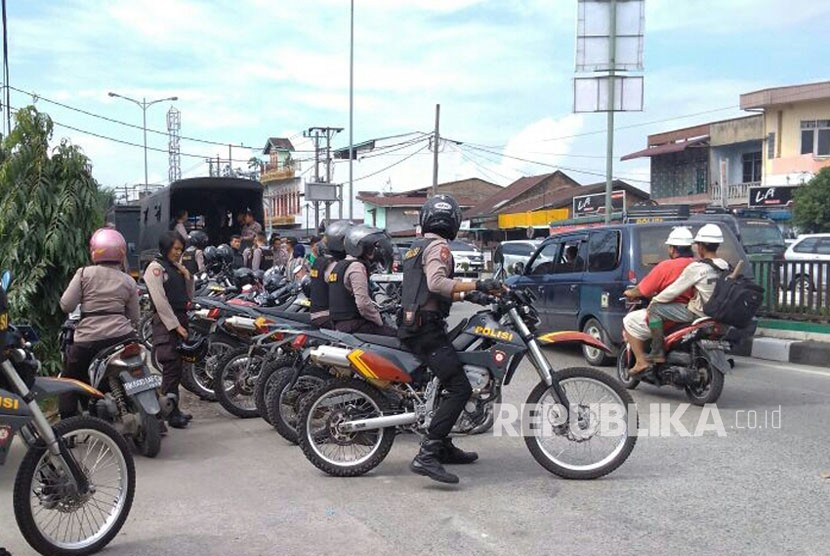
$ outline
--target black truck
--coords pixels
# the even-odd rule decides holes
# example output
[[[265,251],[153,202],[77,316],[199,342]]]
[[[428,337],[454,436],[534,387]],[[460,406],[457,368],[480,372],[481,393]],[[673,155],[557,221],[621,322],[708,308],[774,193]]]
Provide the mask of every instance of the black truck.
[[[105,218],[107,224],[115,227],[124,237],[127,243],[127,255],[129,271],[135,277],[137,277],[139,265],[139,256],[138,245],[140,233],[140,213],[141,207],[136,204],[128,204],[126,205],[114,205],[107,210]]]
[[[259,181],[241,178],[219,177],[198,177],[179,180],[141,200],[139,218],[140,233],[138,243],[138,268],[143,269],[152,259],[158,251],[158,241],[161,234],[174,228],[176,216],[184,209],[189,214],[188,230],[200,229],[206,232],[212,245],[217,245],[229,242],[230,236],[241,232],[236,217],[250,208],[258,222],[263,223],[263,186]]]

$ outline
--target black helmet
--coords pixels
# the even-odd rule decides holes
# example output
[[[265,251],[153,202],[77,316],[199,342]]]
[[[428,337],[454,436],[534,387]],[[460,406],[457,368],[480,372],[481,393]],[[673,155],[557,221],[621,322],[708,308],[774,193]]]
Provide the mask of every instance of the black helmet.
[[[422,229],[422,233],[433,233],[449,240],[455,239],[461,224],[462,214],[460,207],[456,200],[451,196],[443,194],[439,194],[428,200],[422,207],[420,211],[420,224]]]
[[[217,247],[212,246],[205,247],[203,252],[206,265],[211,265],[218,261]]]
[[[351,227],[346,235],[345,244],[347,254],[357,258],[361,258],[369,262],[379,264],[385,268],[389,266],[392,261],[393,249],[390,237],[385,231],[374,227],[363,225]]]
[[[344,257],[346,252],[345,241],[346,233],[353,227],[349,221],[340,220],[327,225],[325,232],[325,242],[326,251],[336,257]]]
[[[227,264],[232,264],[234,261],[234,254],[233,250],[228,244],[223,244],[216,248],[216,253],[220,261]]]
[[[203,359],[207,352],[208,348],[208,341],[206,337],[196,332],[190,332],[186,340],[180,340],[177,345],[177,351],[183,361],[189,363],[195,363]]]
[[[200,230],[194,230],[189,233],[187,240],[187,246],[193,246],[199,249],[205,249],[209,242],[209,239],[206,233]]]
[[[309,299],[311,298],[311,280],[309,276],[304,276],[300,283],[301,290],[305,297]]]
[[[256,278],[255,274],[253,270],[249,268],[244,267],[236,269],[233,273],[234,281],[237,287],[241,289],[245,285],[253,284],[256,282]]]

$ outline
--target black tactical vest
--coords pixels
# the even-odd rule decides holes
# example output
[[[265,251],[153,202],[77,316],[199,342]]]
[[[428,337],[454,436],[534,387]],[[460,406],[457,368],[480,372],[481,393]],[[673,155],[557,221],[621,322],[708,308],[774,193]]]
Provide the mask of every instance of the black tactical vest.
[[[183,252],[181,260],[181,264],[194,276],[199,272],[198,265],[196,258],[196,248],[192,246],[189,247]]]
[[[186,313],[188,304],[190,300],[188,294],[186,281],[184,277],[172,263],[164,257],[158,256],[155,260],[163,267],[167,275],[167,279],[163,285],[167,300],[176,315]]]
[[[234,260],[233,261],[233,268],[236,269],[242,268],[246,266],[244,262],[243,254],[243,250],[237,250],[232,248]]]
[[[268,270],[274,266],[275,258],[273,253],[270,248],[261,247],[257,249],[259,249],[261,253],[260,264],[259,270]]]
[[[337,263],[329,276],[329,303],[330,317],[333,322],[337,322],[362,318],[362,316],[359,311],[353,294],[346,289],[344,280],[346,271],[352,263],[363,264],[359,261],[355,260],[344,260]]]
[[[410,316],[415,318],[431,298],[437,301],[440,315],[445,318],[449,316],[452,301],[429,291],[423,261],[423,254],[427,246],[438,239],[434,238],[422,238],[414,242],[403,258],[403,273],[402,294],[403,326],[410,327],[416,323],[409,324]],[[454,263],[450,257],[448,278],[453,278]]]
[[[311,303],[310,312],[315,313],[329,310],[329,285],[325,280],[325,270],[333,259],[330,257],[318,257],[311,269],[310,274],[310,299]]]

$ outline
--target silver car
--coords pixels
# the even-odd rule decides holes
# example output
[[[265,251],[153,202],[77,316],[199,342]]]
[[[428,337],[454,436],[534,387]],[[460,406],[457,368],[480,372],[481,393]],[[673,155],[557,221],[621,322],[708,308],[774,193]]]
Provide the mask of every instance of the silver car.
[[[494,257],[494,263],[497,265],[501,263],[506,276],[514,274],[515,263],[522,262],[525,266],[532,255],[544,239],[537,240],[525,240],[505,241],[500,243],[495,252]]]
[[[787,286],[797,291],[802,289],[806,291],[815,289],[820,285],[826,287],[830,270],[828,263],[830,263],[830,233],[823,233],[819,234],[808,234],[800,235],[785,251],[784,258],[787,264],[786,275]],[[803,264],[791,264],[793,263],[805,263]]]

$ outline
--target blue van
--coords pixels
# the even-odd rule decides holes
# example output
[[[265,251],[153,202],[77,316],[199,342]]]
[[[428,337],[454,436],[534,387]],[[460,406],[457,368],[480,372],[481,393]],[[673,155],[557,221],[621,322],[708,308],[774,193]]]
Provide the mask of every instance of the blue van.
[[[526,265],[513,269],[516,274],[506,281],[509,286],[532,290],[538,300],[537,308],[542,321],[540,332],[571,330],[581,330],[599,339],[616,351],[622,344],[622,320],[626,312],[625,302],[620,301],[624,290],[635,285],[658,263],[669,257],[664,242],[674,226],[687,226],[695,233],[706,221],[674,221],[643,224],[613,224],[567,231],[550,236],[539,246]],[[724,243],[719,250],[719,255],[734,266],[742,259],[745,265],[744,273],[751,275],[751,269],[745,253],[735,236],[727,226],[721,225],[724,236]],[[588,363],[596,366],[610,364],[612,360],[603,352],[585,345],[583,352]]]

